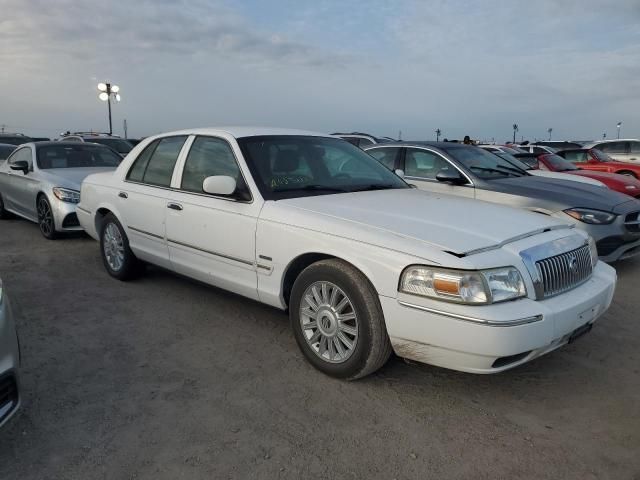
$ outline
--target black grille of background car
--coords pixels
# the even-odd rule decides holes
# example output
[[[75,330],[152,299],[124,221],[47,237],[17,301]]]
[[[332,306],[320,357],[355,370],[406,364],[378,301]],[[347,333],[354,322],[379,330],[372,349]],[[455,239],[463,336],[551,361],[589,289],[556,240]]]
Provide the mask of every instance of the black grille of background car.
[[[62,224],[63,228],[75,227],[80,225],[76,213],[69,213],[64,219]]]
[[[591,276],[593,267],[592,264],[589,245],[586,245],[574,250],[541,260],[536,262],[536,266],[543,284],[544,292],[544,298],[554,296],[572,289],[585,282]]]
[[[627,214],[625,218],[625,226],[629,232],[636,233],[640,233],[640,212],[632,212],[634,213]]]
[[[18,403],[18,390],[16,381],[14,376],[10,374],[0,378],[0,423],[14,410]]]

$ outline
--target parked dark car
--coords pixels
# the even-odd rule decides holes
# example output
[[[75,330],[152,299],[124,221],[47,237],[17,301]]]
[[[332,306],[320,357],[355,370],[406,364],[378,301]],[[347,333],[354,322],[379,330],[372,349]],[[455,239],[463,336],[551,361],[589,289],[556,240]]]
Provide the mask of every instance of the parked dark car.
[[[582,183],[534,176],[499,156],[474,146],[441,142],[399,142],[392,144],[375,145],[364,149],[380,162],[404,176],[407,182],[425,190],[488,201],[521,208],[562,219],[589,233],[596,240],[600,259],[610,262],[640,254],[640,201],[614,191]]]
[[[15,145],[16,146],[33,141],[30,137],[20,134],[8,134],[0,134],[0,143]]]
[[[16,146],[17,145],[10,144],[0,143],[0,161],[4,160],[15,150]]]

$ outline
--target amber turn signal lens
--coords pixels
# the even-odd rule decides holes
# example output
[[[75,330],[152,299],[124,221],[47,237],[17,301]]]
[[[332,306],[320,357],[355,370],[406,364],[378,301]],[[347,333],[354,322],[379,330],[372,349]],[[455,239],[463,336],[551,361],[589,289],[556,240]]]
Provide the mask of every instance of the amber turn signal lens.
[[[443,278],[439,278],[436,276],[433,281],[433,286],[436,291],[444,294],[455,295],[459,295],[459,283],[457,279]]]

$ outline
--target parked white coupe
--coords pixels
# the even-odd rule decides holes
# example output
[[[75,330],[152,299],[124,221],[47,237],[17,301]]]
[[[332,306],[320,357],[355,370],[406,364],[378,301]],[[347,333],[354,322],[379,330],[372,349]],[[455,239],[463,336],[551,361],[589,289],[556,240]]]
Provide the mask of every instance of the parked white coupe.
[[[616,281],[615,270],[597,259],[594,245],[585,234],[549,217],[497,205],[413,189],[363,151],[343,140],[312,132],[238,127],[179,131],[148,138],[133,149],[115,172],[91,175],[83,182],[77,211],[81,226],[100,243],[105,268],[114,277],[124,280],[139,274],[141,261],[152,263],[279,308],[288,309],[295,337],[305,357],[318,369],[335,377],[355,379],[381,368],[393,350],[402,357],[467,372],[492,373],[511,368],[560,347],[587,331],[611,304]]]

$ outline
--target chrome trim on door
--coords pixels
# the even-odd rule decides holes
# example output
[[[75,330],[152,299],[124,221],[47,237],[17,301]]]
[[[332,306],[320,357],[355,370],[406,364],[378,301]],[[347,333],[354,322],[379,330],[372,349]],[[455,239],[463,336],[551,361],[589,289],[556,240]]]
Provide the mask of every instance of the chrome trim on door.
[[[137,233],[140,233],[146,235],[162,240],[164,240],[164,237],[148,232],[147,231],[136,228],[136,227],[135,227],[130,226],[126,227]]]
[[[501,321],[490,320],[447,312],[398,300],[399,304],[406,307],[448,317],[458,320],[485,326],[494,327],[510,327],[523,325],[537,322],[543,320],[543,315],[538,315],[511,320]]]
[[[223,258],[247,265],[252,266],[252,267],[256,264],[252,261],[246,260],[224,254],[204,249],[188,244],[170,239],[167,239],[168,242],[205,253],[222,258]]]

